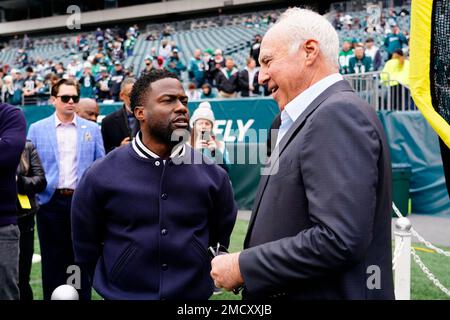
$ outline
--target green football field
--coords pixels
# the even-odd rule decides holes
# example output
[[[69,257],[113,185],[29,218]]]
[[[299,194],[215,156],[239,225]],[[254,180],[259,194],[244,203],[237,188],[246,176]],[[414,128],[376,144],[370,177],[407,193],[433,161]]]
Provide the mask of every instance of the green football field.
[[[411,275],[412,279],[411,286],[412,289],[411,296],[413,300],[450,300],[450,298],[433,285],[419,268],[415,262],[411,259],[412,268]],[[418,244],[413,244],[419,256],[432,273],[439,279],[446,288],[450,288],[450,270],[448,266],[450,265],[450,258],[434,253],[427,252],[424,247]],[[241,250],[244,238],[247,228],[248,222],[243,220],[237,220],[232,234],[229,252],[235,252]],[[40,263],[35,263],[32,269],[31,282],[34,294],[34,299],[38,300],[42,300],[41,273]],[[241,298],[240,295],[235,295],[232,293],[224,292],[221,294],[212,296],[211,300],[236,300]],[[39,254],[39,243],[36,235],[35,240],[35,253]],[[93,300],[103,299],[93,291]],[[444,250],[450,251],[450,248],[443,247]]]

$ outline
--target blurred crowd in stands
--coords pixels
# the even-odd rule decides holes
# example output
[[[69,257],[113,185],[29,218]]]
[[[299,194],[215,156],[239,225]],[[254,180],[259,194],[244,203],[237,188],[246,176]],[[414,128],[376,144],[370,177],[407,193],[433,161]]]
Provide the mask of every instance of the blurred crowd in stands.
[[[182,50],[171,36],[176,32],[173,26],[167,25],[159,32],[148,32],[147,41],[157,40],[159,47],[153,47],[145,56],[145,67],[141,70],[136,70],[132,64],[126,67],[125,60],[133,55],[140,30],[136,24],[126,29],[117,28],[98,29],[90,33],[79,34],[74,41],[64,37],[60,39],[64,49],[71,53],[70,63],[65,63],[49,58],[31,58],[28,53],[38,45],[48,43],[51,39],[34,39],[25,35],[21,38],[17,37],[10,41],[10,46],[17,48],[17,54],[13,66],[0,62],[0,101],[15,105],[30,104],[48,104],[51,86],[62,78],[77,80],[81,88],[81,97],[95,99],[99,102],[110,102],[119,101],[120,85],[125,77],[137,77],[154,69],[166,69],[178,75],[180,79],[188,79],[183,83],[191,100],[203,99],[263,96],[271,94],[267,89],[258,84],[258,57],[262,35],[257,33],[251,41],[245,65],[237,65],[231,56],[224,55],[223,48],[200,48],[195,50],[189,60],[185,61],[179,54]],[[407,9],[403,9],[399,12],[390,9],[388,16],[381,15],[374,23],[367,14],[363,20],[348,13],[338,12],[328,16],[335,28],[342,34],[354,34],[362,37],[346,37],[341,39],[342,49],[339,55],[339,66],[341,74],[360,74],[375,71],[385,71],[390,73],[389,79],[397,80],[406,86],[409,72],[409,65],[407,61],[409,35],[408,30],[400,30],[399,21],[410,15]],[[264,23],[269,25],[277,20],[277,14],[263,14],[249,16],[240,23],[246,27],[252,28]],[[214,27],[216,23],[214,18],[191,22],[190,29]],[[391,59],[396,61],[387,64]],[[383,39],[382,43],[376,39]]]

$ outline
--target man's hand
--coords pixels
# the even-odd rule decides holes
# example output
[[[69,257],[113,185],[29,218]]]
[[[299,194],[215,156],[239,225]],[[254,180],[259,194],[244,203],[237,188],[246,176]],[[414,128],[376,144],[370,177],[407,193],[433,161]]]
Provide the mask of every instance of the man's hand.
[[[239,286],[243,284],[244,281],[240,272],[239,263],[239,252],[237,253],[219,255],[214,258],[211,263],[212,269],[210,274],[214,281],[215,286],[219,288],[223,288],[230,291]]]
[[[130,143],[130,137],[127,137],[123,139],[120,144],[121,146],[126,145]]]

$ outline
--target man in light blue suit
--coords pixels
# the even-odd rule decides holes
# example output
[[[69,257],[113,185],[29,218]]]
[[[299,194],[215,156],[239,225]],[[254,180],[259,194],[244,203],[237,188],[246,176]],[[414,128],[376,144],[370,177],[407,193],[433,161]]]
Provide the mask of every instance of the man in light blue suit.
[[[71,239],[70,216],[72,196],[79,180],[87,168],[97,159],[103,157],[105,153],[101,133],[97,124],[78,117],[75,113],[75,105],[79,102],[80,89],[78,83],[71,80],[61,79],[51,89],[51,102],[55,107],[55,113],[47,118],[32,124],[29,130],[28,137],[34,144],[42,162],[46,174],[47,186],[44,192],[37,194],[40,208],[37,214],[37,224],[42,256],[42,276],[44,299],[48,300],[56,287],[66,283],[69,275],[67,267],[74,264],[73,248]],[[81,299],[90,299],[90,289],[87,274],[81,268],[81,278],[76,278],[68,284],[76,285]]]

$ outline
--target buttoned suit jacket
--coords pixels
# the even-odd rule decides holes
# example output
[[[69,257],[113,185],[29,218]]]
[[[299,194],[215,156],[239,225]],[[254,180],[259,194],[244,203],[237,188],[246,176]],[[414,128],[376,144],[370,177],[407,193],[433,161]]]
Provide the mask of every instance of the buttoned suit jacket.
[[[393,299],[391,239],[391,168],[388,146],[382,126],[374,109],[357,96],[346,80],[334,84],[321,93],[305,110],[289,129],[271,155],[265,174],[261,177],[245,242],[239,260],[240,269],[245,282],[243,297],[247,299],[278,297],[289,299]]]

